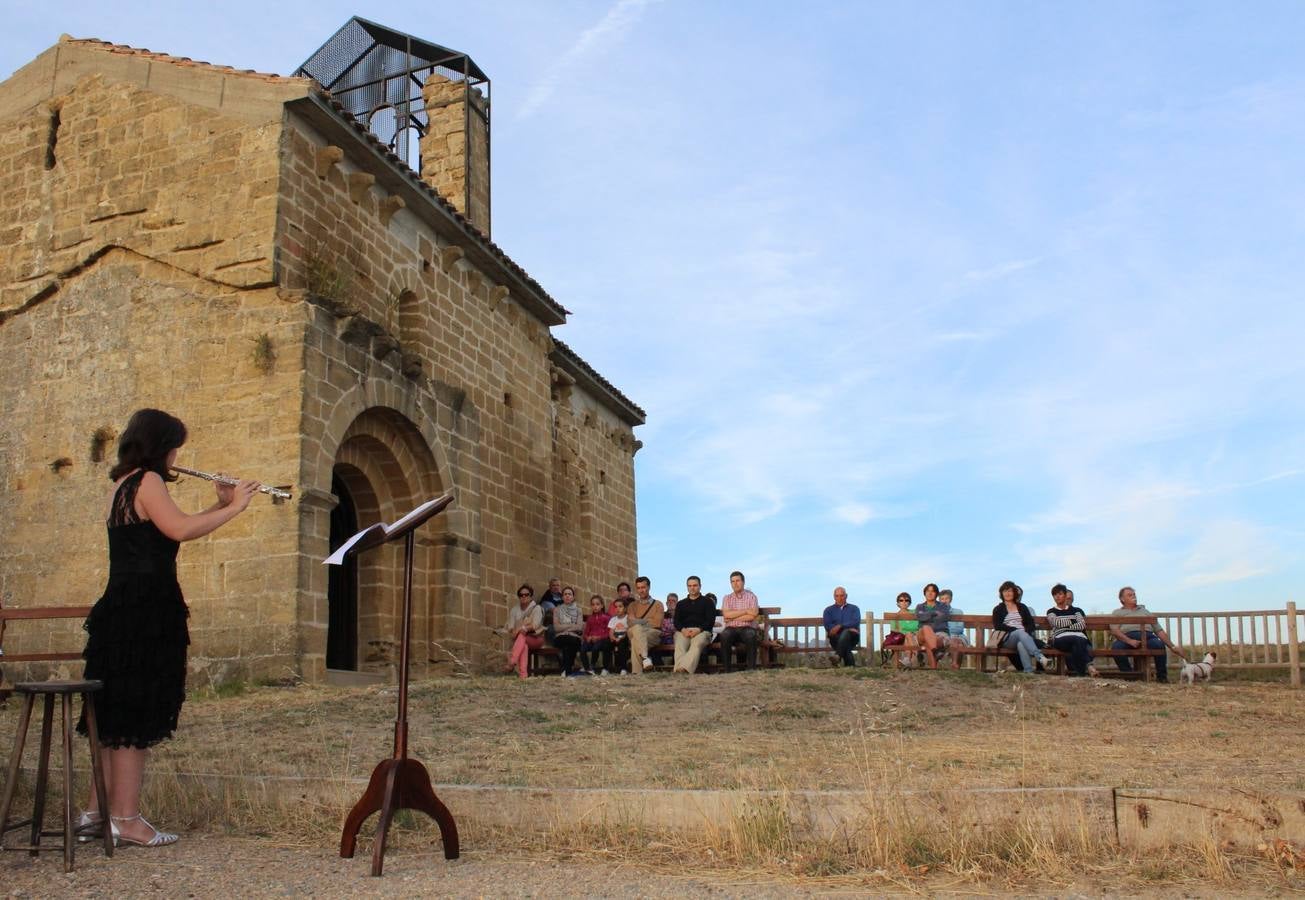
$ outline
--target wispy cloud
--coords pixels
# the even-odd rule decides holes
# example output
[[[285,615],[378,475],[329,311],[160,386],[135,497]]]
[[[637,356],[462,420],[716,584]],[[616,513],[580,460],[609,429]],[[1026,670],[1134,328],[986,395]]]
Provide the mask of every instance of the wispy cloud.
[[[561,84],[577,77],[588,62],[608,51],[623,40],[638,21],[647,7],[661,0],[618,0],[598,23],[583,31],[577,39],[530,89],[517,113],[518,118],[524,119],[539,111],[554,95]]]
[[[1042,262],[1042,257],[1036,257],[1010,261],[987,268],[971,270],[964,273],[964,279],[971,282],[984,282],[1000,279],[1035,266]]]

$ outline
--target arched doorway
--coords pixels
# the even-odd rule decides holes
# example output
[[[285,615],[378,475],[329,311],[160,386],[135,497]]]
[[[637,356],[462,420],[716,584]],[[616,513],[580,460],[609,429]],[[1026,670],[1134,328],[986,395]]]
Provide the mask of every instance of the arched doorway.
[[[357,671],[358,629],[358,560],[350,555],[342,565],[329,567],[328,580],[328,617],[326,663],[327,669]],[[338,501],[330,516],[330,548],[332,552],[359,529],[356,506],[348,488],[338,472],[332,472],[332,492]]]

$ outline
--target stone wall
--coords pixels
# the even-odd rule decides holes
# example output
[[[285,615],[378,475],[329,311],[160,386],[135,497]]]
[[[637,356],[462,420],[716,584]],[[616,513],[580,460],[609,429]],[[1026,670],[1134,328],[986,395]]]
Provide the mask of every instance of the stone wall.
[[[629,427],[590,403],[589,424],[575,433],[568,452],[593,472],[594,490],[585,492],[592,542],[555,499],[575,487],[556,484],[555,441],[559,423],[574,417],[570,398],[559,406],[552,394],[549,329],[464,258],[463,249],[440,236],[413,210],[398,207],[378,184],[366,154],[326,156],[327,142],[309,123],[291,115],[285,139],[278,266],[283,282],[301,289],[322,309],[305,349],[307,378],[302,484],[308,489],[327,492],[339,444],[333,435],[364,409],[356,398],[367,391],[384,393],[435,454],[429,483],[456,492],[457,503],[433,529],[443,561],[432,569],[450,581],[425,599],[433,606],[421,627],[461,658],[480,665],[490,629],[505,619],[508,599],[522,579],[539,583],[563,569],[594,589],[634,572],[632,436]],[[328,525],[325,505],[304,531],[304,560],[323,555]],[[316,612],[305,612],[308,621],[324,609],[325,580],[316,577],[308,587]],[[314,656],[325,637],[305,645],[305,655]]]
[[[595,592],[611,599],[618,581],[633,581],[636,576],[637,542],[630,429],[596,399],[578,387],[562,385],[557,390],[554,465],[554,547],[558,576],[579,589],[582,601]]]
[[[462,81],[453,81],[439,74],[432,74],[422,87],[423,101],[428,118],[428,128],[420,143],[422,177],[484,234],[490,234],[490,137],[487,102],[481,91],[473,86],[469,91]],[[467,107],[467,97],[471,99],[471,111]]]
[[[182,461],[209,470],[244,472],[275,483],[295,481],[297,467],[302,311],[272,287],[272,238],[275,221],[278,128],[238,121],[138,88],[90,75],[68,92],[0,124],[0,219],[10,224],[0,244],[0,451],[0,587],[11,606],[91,604],[100,594],[107,571],[104,521],[117,435],[134,408],[154,404],[178,414],[191,430]],[[180,580],[192,608],[192,669],[199,681],[237,677],[283,677],[294,672],[296,572],[294,510],[259,498],[250,512],[211,537],[190,543],[180,555]],[[84,638],[77,622],[14,624],[5,639],[11,652],[79,649]],[[183,509],[209,505],[212,487],[192,480],[173,488]]]

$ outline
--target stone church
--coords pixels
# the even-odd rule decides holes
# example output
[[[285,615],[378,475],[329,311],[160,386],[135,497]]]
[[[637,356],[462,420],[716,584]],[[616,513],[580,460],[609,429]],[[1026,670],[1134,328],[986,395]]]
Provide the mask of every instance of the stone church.
[[[245,515],[179,553],[180,579],[191,608],[192,680],[386,677],[397,659],[402,545],[387,545],[340,569],[321,565],[333,545],[368,523],[393,521],[424,499],[452,491],[455,503],[417,532],[412,655],[416,672],[487,666],[503,646],[490,630],[502,624],[516,585],[558,575],[587,594],[636,575],[634,457],[643,411],[553,334],[568,311],[490,239],[490,82],[468,55],[354,18],[291,77],[263,74],[67,35],[0,85],[0,596],[8,607],[91,604],[108,574],[104,521],[117,436],[133,409],[154,405],[179,415],[191,431],[179,464],[293,486],[293,500],[275,505],[261,494]],[[10,628],[10,652],[80,648],[78,621]],[[212,487],[185,477],[172,490],[184,510],[208,506]]]

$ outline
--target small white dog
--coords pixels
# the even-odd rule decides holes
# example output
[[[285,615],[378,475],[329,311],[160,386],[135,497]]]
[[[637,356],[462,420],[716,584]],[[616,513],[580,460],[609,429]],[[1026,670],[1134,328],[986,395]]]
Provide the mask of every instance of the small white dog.
[[[1180,683],[1192,685],[1196,680],[1210,680],[1217,654],[1213,651],[1206,654],[1202,661],[1198,663],[1188,663],[1183,666],[1180,673]]]

